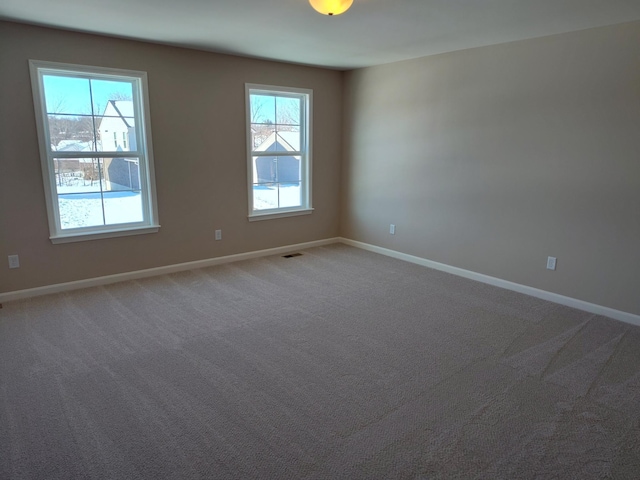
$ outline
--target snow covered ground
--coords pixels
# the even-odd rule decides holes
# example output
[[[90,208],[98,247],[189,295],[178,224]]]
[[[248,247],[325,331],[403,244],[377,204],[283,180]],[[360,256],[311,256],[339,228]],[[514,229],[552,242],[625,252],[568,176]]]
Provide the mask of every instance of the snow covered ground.
[[[277,208],[299,206],[301,205],[301,189],[299,184],[281,184],[279,187],[275,184],[271,186],[261,185],[253,185],[254,209],[259,210]]]
[[[95,181],[93,185],[88,184],[57,186],[60,216],[62,229],[138,222],[143,221],[141,192],[122,190],[104,191],[100,194],[100,185]],[[107,187],[103,181],[103,190]]]

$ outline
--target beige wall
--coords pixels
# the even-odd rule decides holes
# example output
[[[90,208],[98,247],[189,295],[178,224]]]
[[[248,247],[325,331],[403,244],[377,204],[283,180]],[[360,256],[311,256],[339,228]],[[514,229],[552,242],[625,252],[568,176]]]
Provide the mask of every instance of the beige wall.
[[[347,237],[640,315],[640,71],[640,22],[464,51],[349,72],[344,76],[338,72],[0,22],[0,263],[10,254],[19,253],[22,267],[14,271],[0,265],[0,293],[15,290],[343,235]],[[161,231],[155,234],[55,245],[49,242],[27,59],[47,60],[148,71]],[[247,219],[244,96],[244,82],[314,88],[314,211],[313,215],[250,223]],[[558,271],[544,269],[547,255],[558,256]],[[213,241],[215,228],[223,229],[223,242]],[[397,224],[397,235],[388,235],[389,223]]]
[[[0,292],[4,292],[57,283],[333,237],[339,234],[339,181],[341,152],[342,72],[235,57],[10,23],[0,21]],[[160,233],[56,245],[49,241],[28,63],[29,59],[75,63],[146,71],[148,75],[160,227]],[[309,88],[314,89],[313,215],[248,223],[247,212],[244,89],[245,82]],[[7,270],[7,254],[20,254],[21,269]],[[223,229],[223,241],[214,241],[215,228]]]
[[[463,51],[354,71],[345,76],[345,93],[342,234],[346,237],[640,315],[640,22]],[[549,255],[558,257],[558,269],[554,272],[544,269]],[[389,235],[389,223],[397,224],[396,236]]]

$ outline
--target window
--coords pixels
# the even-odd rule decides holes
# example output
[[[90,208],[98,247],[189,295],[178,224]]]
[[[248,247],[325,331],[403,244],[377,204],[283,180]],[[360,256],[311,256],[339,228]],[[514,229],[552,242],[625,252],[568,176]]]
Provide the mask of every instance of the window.
[[[159,228],[157,214],[149,116],[146,73],[131,71],[44,62],[31,60],[30,64],[46,201],[52,242],[57,243],[154,232]],[[121,131],[122,145],[117,143]]]
[[[249,219],[254,220],[311,213],[311,120],[312,90],[246,84],[248,162]]]

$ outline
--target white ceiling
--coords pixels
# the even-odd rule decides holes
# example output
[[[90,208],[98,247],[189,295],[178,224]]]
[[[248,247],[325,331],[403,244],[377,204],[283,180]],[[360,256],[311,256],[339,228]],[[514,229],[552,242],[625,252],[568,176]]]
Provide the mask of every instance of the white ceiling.
[[[3,19],[233,54],[342,69],[350,69],[457,50],[631,21],[640,20],[640,0],[355,0],[351,9],[341,16],[327,17],[316,13],[305,0],[1,0],[0,15]]]

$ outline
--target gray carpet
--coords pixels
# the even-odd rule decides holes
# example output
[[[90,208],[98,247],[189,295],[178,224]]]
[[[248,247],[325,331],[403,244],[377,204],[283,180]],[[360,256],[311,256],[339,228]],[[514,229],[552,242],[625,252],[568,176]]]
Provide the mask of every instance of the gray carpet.
[[[640,328],[342,245],[306,250],[303,256],[287,259],[277,256],[5,304],[0,313],[0,479],[271,478],[275,479],[366,478],[590,479],[595,478],[640,478]]]

